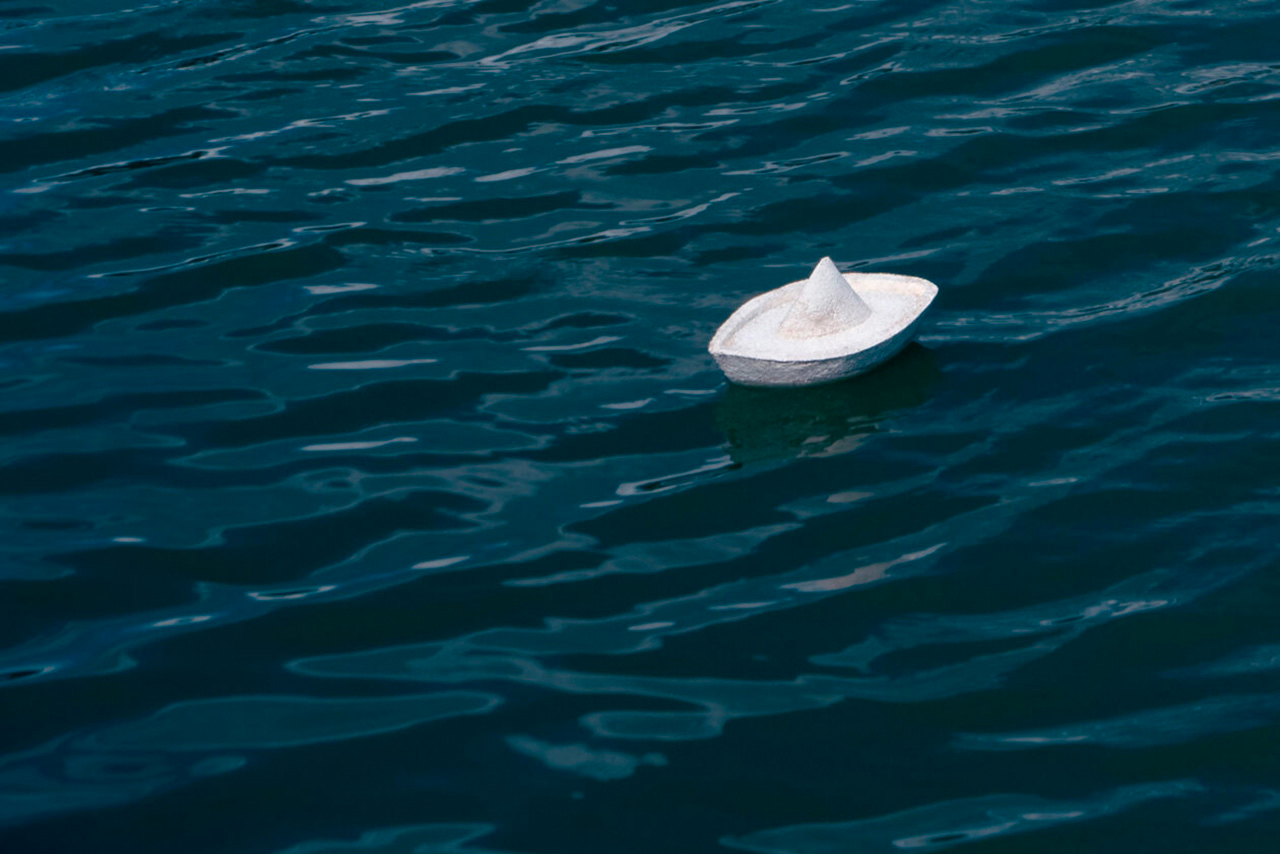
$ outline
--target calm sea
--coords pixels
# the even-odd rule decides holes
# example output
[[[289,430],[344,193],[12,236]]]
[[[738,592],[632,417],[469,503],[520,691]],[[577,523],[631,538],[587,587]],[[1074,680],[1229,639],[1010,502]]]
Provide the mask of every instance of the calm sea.
[[[397,6],[341,0],[0,0],[0,849],[7,854],[535,854],[973,852],[1275,851],[1280,835],[1280,11],[1245,0],[541,0],[429,0]],[[803,276],[825,254],[846,269],[922,275],[942,291],[917,343],[873,375],[826,387],[784,391],[729,387],[705,350],[713,330],[745,298]]]

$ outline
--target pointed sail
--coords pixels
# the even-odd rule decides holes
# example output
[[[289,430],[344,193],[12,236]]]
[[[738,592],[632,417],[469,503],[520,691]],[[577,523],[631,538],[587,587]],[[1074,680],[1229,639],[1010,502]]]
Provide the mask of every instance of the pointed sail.
[[[863,322],[872,313],[868,305],[860,298],[829,257],[825,257],[818,263],[778,328],[783,337],[798,339],[818,337],[846,330]]]

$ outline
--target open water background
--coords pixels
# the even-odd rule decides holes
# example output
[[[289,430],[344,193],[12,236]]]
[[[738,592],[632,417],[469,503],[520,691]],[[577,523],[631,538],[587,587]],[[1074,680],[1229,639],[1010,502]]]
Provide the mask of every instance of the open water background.
[[[1280,13],[1269,1],[737,0],[432,0],[403,6],[291,0],[118,3],[0,1],[0,434],[0,849],[11,853],[769,852],[775,854],[947,849],[999,852],[1273,851],[1280,828],[1280,524],[1280,281]],[[784,392],[728,388],[704,348],[713,330],[744,298],[803,276],[822,254],[851,268],[925,275],[942,289],[919,343],[876,374],[832,387]]]

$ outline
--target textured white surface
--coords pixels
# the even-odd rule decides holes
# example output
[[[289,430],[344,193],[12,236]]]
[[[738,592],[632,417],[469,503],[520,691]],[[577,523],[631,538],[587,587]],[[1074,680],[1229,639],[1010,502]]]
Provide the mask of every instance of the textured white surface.
[[[799,386],[831,381],[865,372],[896,354],[913,338],[920,318],[937,294],[936,286],[924,279],[891,274],[839,273],[829,259],[823,258],[809,279],[788,284],[747,301],[722,325],[710,342],[709,350],[730,380],[747,386]],[[841,280],[847,292],[839,289]]]
[[[871,317],[872,309],[859,297],[829,257],[824,257],[798,290],[778,327],[778,335],[793,340],[808,340],[837,333],[857,326]]]

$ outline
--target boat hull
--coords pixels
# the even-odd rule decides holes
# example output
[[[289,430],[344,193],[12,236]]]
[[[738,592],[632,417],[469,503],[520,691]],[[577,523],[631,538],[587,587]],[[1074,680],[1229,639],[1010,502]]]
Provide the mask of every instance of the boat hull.
[[[894,357],[915,338],[920,322],[919,318],[893,336],[867,349],[831,358],[809,361],[774,360],[713,351],[714,359],[730,381],[744,386],[765,387],[790,387],[807,386],[838,381],[865,373]]]

